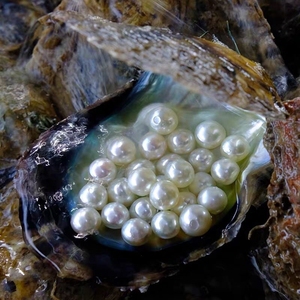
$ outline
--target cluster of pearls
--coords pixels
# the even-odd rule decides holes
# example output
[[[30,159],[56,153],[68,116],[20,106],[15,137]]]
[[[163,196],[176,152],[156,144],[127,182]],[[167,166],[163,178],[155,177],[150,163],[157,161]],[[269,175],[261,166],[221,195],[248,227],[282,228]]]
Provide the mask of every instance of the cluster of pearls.
[[[170,239],[176,236],[181,231],[190,236],[201,236],[209,230],[213,222],[213,216],[221,213],[227,207],[228,197],[221,187],[234,183],[240,172],[238,162],[246,158],[250,151],[249,142],[241,135],[230,135],[226,137],[226,131],[222,125],[213,120],[207,120],[198,124],[193,131],[185,128],[177,128],[180,123],[178,117],[172,109],[160,104],[151,106],[144,121],[150,130],[136,142],[128,136],[122,135],[114,135],[105,141],[103,157],[94,160],[89,167],[89,172],[91,179],[79,192],[78,208],[72,212],[71,225],[74,231],[83,236],[99,232],[101,225],[113,229],[121,229],[121,236],[126,243],[135,246],[146,244],[152,234],[162,239]]]

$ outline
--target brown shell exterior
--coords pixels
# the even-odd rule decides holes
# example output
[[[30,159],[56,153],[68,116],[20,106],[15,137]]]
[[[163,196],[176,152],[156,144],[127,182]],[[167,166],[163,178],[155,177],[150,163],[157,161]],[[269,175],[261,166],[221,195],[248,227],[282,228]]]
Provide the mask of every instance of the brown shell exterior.
[[[299,299],[300,281],[300,255],[298,250],[300,246],[300,240],[299,236],[300,226],[300,141],[300,97],[285,103],[285,107],[290,114],[286,120],[274,120],[268,124],[267,133],[265,140],[266,147],[269,149],[274,166],[274,170],[268,190],[268,204],[270,215],[269,237],[267,241],[269,252],[269,257],[272,262],[275,273],[274,279],[277,283],[277,288],[282,291],[291,299]]]

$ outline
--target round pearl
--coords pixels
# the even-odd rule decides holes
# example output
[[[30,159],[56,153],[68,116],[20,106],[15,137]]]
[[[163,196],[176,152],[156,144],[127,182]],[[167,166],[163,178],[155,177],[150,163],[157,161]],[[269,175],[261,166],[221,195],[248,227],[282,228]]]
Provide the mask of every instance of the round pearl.
[[[167,143],[169,148],[171,152],[178,154],[186,154],[191,152],[195,147],[195,139],[192,132],[186,129],[177,129],[170,134],[167,139]]]
[[[128,181],[126,178],[117,178],[108,185],[107,189],[109,200],[112,201],[120,203],[126,206],[127,207],[131,205],[136,198],[136,197],[129,188]]]
[[[221,153],[224,157],[229,158],[237,162],[242,160],[249,154],[250,150],[250,146],[248,142],[243,136],[237,135],[231,135],[224,139],[220,147]]]
[[[177,215],[181,215],[180,214],[185,207],[190,204],[196,204],[196,197],[193,193],[189,192],[180,192],[179,195],[179,200],[177,205],[171,210],[174,211]]]
[[[171,109],[163,106],[160,106],[150,111],[148,116],[149,118],[149,125],[153,130],[162,135],[166,135],[172,133],[170,132],[174,131],[178,124],[178,118],[175,112]]]
[[[144,220],[148,222],[150,222],[155,214],[156,214],[156,210],[152,204],[151,205],[149,198],[147,197],[143,197],[145,198],[140,198],[134,201],[130,207],[129,211],[132,218],[139,218]]]
[[[108,203],[102,210],[101,214],[102,220],[105,226],[112,229],[120,229],[129,218],[129,212],[128,210],[123,204],[115,202],[111,202],[113,203]]]
[[[197,172],[210,172],[211,166],[214,161],[214,154],[210,151],[208,149],[202,148],[198,148],[191,152],[188,159],[189,161]]]
[[[131,191],[135,194],[139,196],[145,196],[149,194],[151,187],[156,181],[156,176],[154,172],[150,169],[142,167],[139,168],[131,172],[128,177],[128,185]]]
[[[162,180],[157,182],[152,186],[152,187],[150,191],[150,196],[149,196],[151,204],[157,209],[160,210],[167,210],[173,208],[177,205],[179,198],[179,192],[177,187],[171,181],[167,180]]]
[[[133,141],[128,138],[129,137],[123,136],[115,136],[106,141],[106,153],[107,157],[117,165],[119,166],[128,164],[134,160],[135,159],[136,151],[136,147]]]
[[[72,213],[71,219],[71,223],[70,223],[73,230],[77,233],[85,235],[95,233],[99,228],[101,224],[101,219],[100,215],[98,211],[91,207],[86,207],[84,208],[80,208],[76,210]]]
[[[223,126],[217,122],[213,121],[204,121],[197,126],[195,130],[195,136],[196,140],[200,146],[209,149],[213,149],[219,146],[226,136],[226,132]]]
[[[223,190],[217,187],[207,187],[199,193],[197,200],[197,202],[205,207],[211,214],[215,215],[220,213],[224,210],[227,205],[228,201],[227,196]]]
[[[189,185],[189,189],[193,194],[197,195],[201,192],[200,191],[209,186],[214,186],[215,184],[215,182],[213,178],[208,174],[204,172],[199,172],[195,174],[193,182]]]
[[[170,180],[179,188],[183,188],[188,186],[193,182],[195,174],[192,165],[186,161],[182,159],[178,159],[168,163],[165,168],[165,174],[166,178]]]
[[[169,211],[164,211],[157,213],[153,218],[151,222],[151,226],[154,233],[158,236],[163,239],[170,239],[174,237],[178,234],[180,230],[179,219],[177,215],[173,212]]]
[[[129,220],[122,226],[121,233],[123,240],[127,243],[134,246],[140,246],[146,243],[151,235],[152,231],[150,226],[147,222],[143,220],[138,218],[134,218]]]
[[[197,204],[193,204],[185,207],[180,215],[179,220],[180,226],[181,228],[187,235],[192,236],[199,236],[203,235],[211,228],[212,222],[212,217],[209,212],[204,206]]]
[[[172,153],[173,154],[167,154],[162,157],[157,161],[156,166],[157,171],[161,174],[165,174],[165,168],[168,163],[173,161],[176,160],[182,159],[182,157],[180,155]]]
[[[110,182],[115,178],[117,173],[117,169],[114,163],[110,160],[106,158],[99,158],[92,162],[89,167],[89,172],[92,177],[99,179],[101,183],[106,184]]]
[[[87,183],[80,191],[79,193],[80,203],[86,206],[92,207],[97,210],[101,210],[107,203],[108,198],[107,193],[105,187],[97,183]]]
[[[141,167],[147,168],[153,171],[154,173],[156,170],[156,169],[153,163],[150,161],[146,159],[138,159],[129,164],[125,171],[125,176],[128,177],[131,171],[135,170]]]
[[[227,185],[231,184],[232,183],[236,180],[238,175],[239,175],[240,169],[237,163],[229,159],[225,158],[223,158],[213,163],[212,167],[211,168],[211,174],[215,181],[220,184]]]
[[[167,144],[163,136],[158,134],[154,132],[149,132],[141,138],[141,140],[139,144],[139,148],[142,155],[144,157],[150,160],[158,159],[164,155],[166,151],[167,147]]]

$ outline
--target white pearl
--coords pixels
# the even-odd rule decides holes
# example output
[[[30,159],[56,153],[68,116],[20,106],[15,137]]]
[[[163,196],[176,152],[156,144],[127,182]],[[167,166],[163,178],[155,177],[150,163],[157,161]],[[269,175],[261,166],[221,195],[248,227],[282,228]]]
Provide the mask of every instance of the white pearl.
[[[154,132],[149,132],[141,138],[141,140],[139,144],[139,148],[142,155],[144,157],[150,160],[158,159],[164,155],[166,151],[167,147],[167,144],[163,136],[158,134]]]
[[[168,163],[165,168],[165,174],[166,178],[170,180],[179,188],[183,188],[188,186],[193,182],[195,174],[192,165],[188,162],[182,159],[178,159]]]
[[[80,201],[83,205],[95,208],[97,210],[101,210],[107,203],[108,198],[106,188],[103,186],[97,183],[88,183],[80,190],[79,195]]]
[[[117,169],[114,163],[110,160],[106,158],[99,158],[92,162],[89,167],[89,172],[92,177],[99,179],[101,183],[106,184],[110,182],[115,178],[117,173]]]
[[[223,190],[219,188],[214,186],[215,187],[208,187],[201,191],[198,196],[197,201],[197,202],[205,207],[211,214],[215,215],[220,213],[226,208],[228,201],[227,196]]]
[[[112,201],[118,202],[128,207],[131,205],[136,198],[136,194],[135,196],[130,189],[128,184],[128,180],[125,178],[117,178],[108,185],[107,189],[109,200]]]
[[[149,198],[147,197],[143,197],[145,198],[140,198],[134,201],[130,207],[129,211],[132,218],[140,218],[148,222],[150,222],[155,214],[156,214],[156,210],[152,204],[151,205]]]
[[[128,210],[123,204],[115,202],[111,202],[113,203],[108,203],[102,210],[101,214],[102,220],[105,226],[112,229],[120,229],[127,220],[129,220],[129,212]]]
[[[182,157],[181,156],[177,154],[171,153],[172,154],[167,154],[162,157],[157,161],[156,166],[157,171],[161,174],[165,174],[165,168],[168,163],[175,160],[182,159]]]
[[[160,106],[150,111],[148,116],[149,120],[149,125],[153,130],[162,135],[166,135],[172,133],[170,132],[174,131],[178,124],[178,118],[175,112],[171,109],[163,106]]]
[[[139,168],[135,170],[134,170],[129,174],[128,179],[128,185],[131,191],[135,194],[139,196],[145,196],[149,194],[151,186],[156,182],[156,176],[154,172],[150,169],[142,167]]]
[[[243,136],[237,135],[231,135],[224,139],[220,147],[221,153],[224,157],[229,158],[237,162],[242,160],[249,154],[250,150],[250,146],[248,142]]]
[[[180,230],[179,219],[177,215],[173,212],[169,211],[164,211],[157,213],[153,218],[151,222],[151,226],[154,233],[158,236],[163,239],[169,239],[174,237],[178,234]]]
[[[174,211],[177,215],[181,215],[180,214],[185,207],[190,204],[196,204],[196,197],[193,193],[189,192],[180,192],[179,195],[179,199],[178,204],[171,210]]]
[[[153,163],[150,161],[146,159],[137,159],[128,165],[128,166],[125,171],[125,176],[128,177],[131,171],[135,170],[141,167],[147,168],[153,171],[154,173],[156,170],[156,169]]]
[[[195,147],[195,139],[192,132],[186,129],[177,129],[170,134],[167,139],[167,143],[169,148],[171,152],[178,154],[186,154],[191,152]]]
[[[179,220],[180,226],[181,228],[187,235],[192,236],[199,236],[203,235],[211,228],[212,222],[212,217],[209,212],[204,206],[197,204],[193,204],[185,207],[180,215]]]
[[[219,146],[226,136],[226,132],[223,126],[217,122],[213,121],[204,121],[197,126],[195,130],[195,136],[196,140],[200,146],[209,149],[213,149]]]
[[[196,172],[210,172],[211,166],[214,161],[214,154],[210,151],[208,149],[202,148],[198,148],[191,152],[188,159],[194,168]]]
[[[121,233],[123,240],[127,243],[134,246],[140,246],[146,243],[151,235],[152,231],[150,226],[147,222],[143,220],[138,218],[134,218],[129,220],[122,226]]]
[[[101,224],[101,219],[100,215],[98,211],[91,207],[86,207],[84,208],[80,208],[76,210],[72,213],[71,219],[71,223],[70,223],[73,230],[77,233],[85,235],[96,233],[99,228]]]
[[[231,184],[232,183],[236,180],[238,175],[239,175],[240,169],[237,163],[229,159],[225,158],[223,158],[213,163],[212,167],[211,168],[211,174],[215,181],[220,184],[227,185]]]
[[[179,193],[178,189],[171,181],[167,180],[163,180],[155,183],[152,187],[150,191],[150,196],[149,196],[151,204],[157,209],[162,210],[167,210],[172,208],[176,206],[178,202],[179,198]]]
[[[134,160],[135,159],[136,151],[136,147],[133,141],[127,137],[125,136],[115,136],[106,141],[106,154],[108,158],[112,160],[115,164],[119,166],[128,164]]]
[[[193,194],[197,195],[201,192],[200,191],[209,186],[214,186],[215,184],[215,182],[213,178],[208,174],[204,172],[199,172],[195,174],[193,182],[189,185],[189,189]]]

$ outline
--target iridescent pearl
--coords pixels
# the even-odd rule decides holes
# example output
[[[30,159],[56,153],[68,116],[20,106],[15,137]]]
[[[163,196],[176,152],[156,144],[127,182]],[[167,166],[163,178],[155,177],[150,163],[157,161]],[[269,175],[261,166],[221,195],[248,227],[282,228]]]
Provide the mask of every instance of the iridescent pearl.
[[[249,154],[250,150],[250,146],[248,142],[243,136],[237,135],[232,135],[225,138],[220,147],[221,153],[224,157],[229,158],[237,162],[242,160],[243,159]]]
[[[167,147],[167,144],[163,136],[158,134],[154,132],[149,132],[141,138],[141,140],[139,144],[139,149],[143,157],[144,157],[150,160],[158,159],[164,155],[166,151]]]
[[[121,233],[123,240],[127,243],[134,246],[140,246],[146,243],[149,239],[151,235],[152,231],[150,225],[145,221],[141,219],[137,218],[134,218],[129,220],[122,226]]]
[[[211,227],[212,223],[212,217],[209,212],[204,206],[197,204],[193,204],[185,207],[181,213],[179,219],[180,226],[181,228],[187,235],[192,236],[201,236],[205,234]]]
[[[108,198],[106,188],[103,186],[97,183],[87,183],[80,191],[79,193],[80,203],[86,206],[92,207],[97,210],[101,210],[107,203]]]
[[[200,191],[209,186],[214,186],[215,184],[215,182],[213,178],[208,174],[204,172],[199,172],[195,174],[193,182],[189,185],[189,189],[193,194],[198,195]]]
[[[156,166],[157,171],[161,174],[165,174],[165,168],[168,163],[173,161],[176,160],[182,159],[182,157],[180,155],[172,153],[173,154],[167,154],[162,157],[157,161]]]
[[[156,210],[152,204],[151,205],[149,198],[147,197],[143,197],[145,198],[140,198],[134,201],[130,207],[129,211],[132,218],[139,218],[144,220],[148,222],[150,222],[155,214],[156,214]]]
[[[167,210],[173,208],[177,205],[179,198],[179,192],[177,187],[171,181],[167,180],[163,180],[155,183],[152,187],[150,191],[150,196],[149,196],[151,204],[157,209],[162,210]]]
[[[178,159],[168,163],[165,168],[165,174],[166,178],[173,182],[178,188],[183,188],[188,186],[193,182],[195,174],[192,165],[188,162],[182,159]]]
[[[129,212],[128,210],[123,204],[115,202],[111,202],[113,203],[108,203],[102,210],[101,215],[103,223],[106,227],[113,229],[120,229],[129,218]]]
[[[209,172],[212,164],[213,163],[215,158],[213,153],[207,149],[203,148],[198,148],[191,152],[188,159],[194,168],[196,172]]]
[[[220,213],[224,210],[227,205],[228,201],[227,196],[223,190],[219,188],[214,186],[215,187],[208,187],[202,190],[199,194],[197,200],[197,202],[205,207],[211,214],[215,215]]]
[[[178,204],[171,210],[174,211],[177,215],[181,215],[180,214],[185,207],[190,204],[196,204],[196,197],[193,193],[189,192],[180,192],[179,195],[179,199]]]
[[[136,159],[136,160],[129,164],[125,171],[125,175],[127,178],[131,171],[135,170],[141,167],[147,168],[153,171],[154,173],[156,170],[156,169],[153,163],[150,161],[146,159]]]
[[[106,158],[100,158],[95,160],[90,164],[89,168],[89,172],[92,177],[99,179],[101,183],[106,184],[110,182],[115,178],[117,173],[117,169],[114,163],[110,160]]]
[[[150,111],[148,116],[149,118],[149,125],[153,130],[162,135],[166,135],[172,133],[170,132],[174,131],[178,124],[178,119],[176,114],[172,109],[162,106],[160,106]]]
[[[108,185],[107,189],[109,200],[112,201],[120,203],[128,207],[131,205],[136,198],[136,194],[135,196],[130,189],[128,184],[128,180],[125,178],[117,178]]]
[[[164,211],[157,213],[153,218],[151,222],[151,226],[154,233],[158,236],[163,239],[170,239],[174,237],[179,233],[180,229],[179,221],[178,217],[174,212],[168,211]]]
[[[215,181],[220,184],[227,185],[231,184],[232,183],[236,180],[238,175],[239,175],[240,169],[237,163],[232,160],[225,158],[223,158],[213,163],[212,167],[211,168],[211,174]]]
[[[191,152],[195,147],[195,139],[192,132],[186,129],[177,129],[170,134],[167,139],[167,143],[170,151],[177,154],[186,154]]]
[[[156,176],[154,172],[150,169],[142,167],[139,168],[130,172],[130,173],[128,177],[128,185],[131,191],[135,194],[139,196],[145,196],[149,194],[151,186],[156,182]]]
[[[226,132],[223,126],[217,122],[213,121],[204,121],[197,126],[195,130],[195,136],[196,140],[200,146],[209,149],[213,149],[219,146],[226,136]]]
[[[76,233],[84,235],[96,233],[99,228],[101,224],[101,219],[100,215],[98,211],[91,207],[86,207],[84,208],[80,208],[74,211],[72,214],[70,223],[72,228]]]
[[[121,165],[125,165],[130,163],[135,159],[136,151],[136,147],[133,141],[127,137],[125,136],[115,136],[106,141],[106,153],[107,157],[117,165],[119,166]]]

